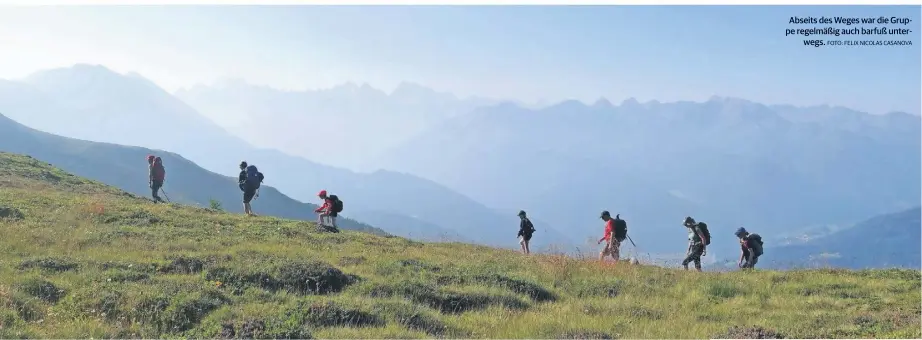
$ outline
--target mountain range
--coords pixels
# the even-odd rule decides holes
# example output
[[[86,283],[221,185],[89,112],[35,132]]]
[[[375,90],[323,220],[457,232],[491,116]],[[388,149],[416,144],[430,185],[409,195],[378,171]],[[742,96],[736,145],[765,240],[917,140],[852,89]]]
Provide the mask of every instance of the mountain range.
[[[515,209],[504,212],[498,212],[441,185],[409,174],[386,171],[360,173],[317,163],[273,149],[258,148],[214,123],[189,105],[137,74],[118,74],[102,66],[79,64],[72,67],[39,72],[19,81],[0,81],[0,112],[31,128],[66,137],[176,152],[207,170],[228,176],[236,176],[238,163],[242,160],[257,165],[267,178],[266,182],[295,199],[303,201],[319,201],[315,194],[322,188],[341,197],[346,205],[345,216],[353,217],[393,234],[427,240],[446,241],[468,241],[491,245],[511,247],[517,246],[515,239],[518,223]],[[552,245],[565,249],[570,243],[567,237],[535,219],[541,237],[536,236],[535,249]],[[303,132],[290,131],[293,136],[305,136]],[[173,170],[170,176],[183,176]]]
[[[645,251],[670,252],[684,249],[685,232],[676,221],[689,215],[709,222],[722,236],[732,240],[732,230],[739,226],[755,227],[779,236],[809,228],[839,228],[863,217],[919,205],[920,178],[920,117],[896,111],[879,116],[835,106],[796,107],[787,105],[766,105],[736,98],[714,97],[705,102],[643,103],[630,99],[616,105],[603,98],[590,105],[573,100],[541,108],[531,108],[505,101],[494,101],[463,114],[431,114],[423,125],[429,128],[391,131],[407,141],[384,151],[368,149],[365,162],[357,168],[401,171],[432,180],[492,208],[506,210],[525,209],[577,241],[598,236],[601,227],[596,215],[603,209],[619,212],[630,221],[632,234],[643,242]],[[214,103],[239,101],[262,104],[242,115],[257,117],[260,108],[275,115],[318,115],[304,105],[290,105],[278,98],[293,97],[322,101],[322,91],[292,93],[254,86],[241,82],[199,88],[179,95],[201,111],[220,112]],[[389,95],[368,86],[346,85],[327,91],[357,102],[374,102]],[[344,114],[348,110],[332,104],[321,115],[340,117],[342,124],[360,124],[370,116],[391,114],[391,110],[369,108],[360,116]],[[465,107],[458,99],[412,85],[418,92],[442,99],[446,107]],[[722,251],[735,250],[731,241]]]
[[[568,231],[574,239],[598,235],[598,212],[604,209],[619,213],[629,222],[630,234],[650,252],[684,251],[687,234],[679,221],[687,215],[709,223],[717,241],[715,251],[736,251],[732,233],[739,225],[762,230],[769,236],[819,225],[846,224],[865,217],[920,205],[920,117],[901,112],[873,115],[838,107],[769,106],[740,99],[715,97],[705,102],[643,103],[630,99],[616,106],[603,99],[589,106],[572,100],[537,110],[506,104],[480,108],[469,114],[453,117],[373,160],[377,166],[428,178],[498,209],[530,208],[541,219]]]
[[[779,237],[808,228],[840,228],[867,216],[920,205],[920,117],[900,112],[876,115],[833,106],[798,107],[787,105],[766,105],[736,98],[714,97],[704,102],[642,103],[631,98],[617,105],[603,98],[589,105],[574,100],[537,109],[506,101],[488,101],[479,105],[415,85],[403,84],[421,96],[427,92],[431,103],[441,100],[448,113],[433,112],[412,129],[386,129],[398,143],[392,147],[366,148],[360,169],[389,169],[429,179],[491,208],[508,211],[524,209],[576,241],[597,237],[601,230],[598,214],[602,209],[618,213],[629,221],[631,232],[645,251],[674,252],[683,250],[686,233],[678,221],[687,215],[709,222],[719,235],[733,241],[732,230],[740,226],[754,227]],[[263,112],[269,117],[314,116],[337,117],[340,124],[361,125],[379,115],[392,117],[402,87],[390,95],[369,86],[349,84],[325,91],[289,92],[239,82],[200,87],[178,94],[186,102],[221,121],[222,103],[240,103],[248,109],[238,115],[258,119]],[[713,251],[735,251],[734,242],[724,242]],[[287,130],[254,128],[255,135]],[[321,110],[303,103],[330,102]],[[349,97],[350,105],[332,104]],[[471,112],[458,115],[457,111],[474,107]],[[266,146],[285,147],[280,142]]]
[[[630,98],[616,106],[604,98],[590,105],[570,100],[542,108],[529,108],[512,102],[481,99],[462,99],[406,82],[389,94],[366,85],[349,84],[322,91],[281,91],[234,81],[196,87],[171,95],[137,74],[118,74],[101,66],[79,65],[69,68],[39,72],[21,81],[0,82],[0,110],[29,126],[64,136],[174,151],[212,171],[232,176],[241,158],[261,166],[272,184],[297,200],[311,201],[319,189],[331,190],[346,201],[348,215],[397,235],[428,239],[455,240],[514,247],[515,212],[524,208],[545,234],[536,236],[537,246],[572,246],[600,236],[602,227],[597,215],[604,209],[626,218],[632,237],[644,252],[667,253],[684,251],[686,233],[678,221],[688,215],[709,223],[717,238],[711,254],[736,251],[732,231],[740,226],[762,230],[765,237],[780,237],[805,228],[837,228],[869,216],[920,205],[920,117],[900,112],[875,115],[832,106],[800,107],[761,104],[735,98],[714,97],[704,102],[642,103]],[[362,173],[313,162],[354,164],[353,169],[385,169]],[[337,159],[336,153],[361,157]],[[333,122],[344,128],[322,129]],[[316,155],[309,161],[298,154]]]
[[[244,136],[248,142],[265,147],[269,147],[330,165],[354,168],[366,163],[368,157],[379,154],[406,141],[414,135],[427,129],[446,119],[466,113],[478,107],[492,105],[498,101],[484,98],[459,98],[449,93],[438,92],[415,83],[401,82],[390,94],[366,84],[348,83],[328,89],[312,91],[281,91],[269,87],[252,85],[238,79],[230,79],[209,86],[201,85],[177,91],[176,96],[235,135]]]

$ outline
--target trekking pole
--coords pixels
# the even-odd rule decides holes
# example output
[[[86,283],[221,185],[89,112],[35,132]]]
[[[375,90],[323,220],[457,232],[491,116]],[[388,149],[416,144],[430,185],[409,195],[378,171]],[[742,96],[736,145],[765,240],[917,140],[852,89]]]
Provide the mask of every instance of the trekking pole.
[[[625,235],[627,238],[631,243],[633,247],[632,252],[636,255],[631,257],[633,258],[633,259],[639,262],[640,251],[634,242],[630,237],[629,235]]]
[[[171,203],[171,201],[164,189],[161,186],[160,190],[166,198],[167,200],[167,202]]]
[[[633,240],[631,239],[629,235],[626,235],[627,238],[635,248],[637,247]]]

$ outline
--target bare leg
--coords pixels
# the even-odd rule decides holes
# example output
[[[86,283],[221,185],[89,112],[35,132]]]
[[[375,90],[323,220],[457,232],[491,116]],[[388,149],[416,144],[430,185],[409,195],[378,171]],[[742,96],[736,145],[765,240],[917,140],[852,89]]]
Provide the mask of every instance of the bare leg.
[[[328,227],[332,227],[333,225],[333,218],[330,216],[326,214],[320,214],[319,219],[319,223],[321,226]]]
[[[610,252],[613,259],[617,262],[620,260],[620,243],[613,243],[612,245],[611,252]]]
[[[530,254],[530,247],[529,245],[530,241],[525,241],[524,245],[525,251],[526,254]]]

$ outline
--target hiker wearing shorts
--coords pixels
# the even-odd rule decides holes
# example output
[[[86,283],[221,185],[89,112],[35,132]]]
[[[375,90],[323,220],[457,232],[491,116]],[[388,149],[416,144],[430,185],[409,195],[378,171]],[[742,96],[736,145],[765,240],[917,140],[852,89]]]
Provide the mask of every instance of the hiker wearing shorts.
[[[336,219],[337,215],[333,208],[334,204],[333,198],[329,197],[326,190],[322,190],[318,193],[318,197],[323,200],[323,204],[314,211],[319,214],[318,217],[318,223],[322,226],[329,226],[337,229],[336,223]],[[326,223],[327,220],[330,223]]]
[[[612,219],[608,211],[603,211],[600,217],[605,223],[605,227],[604,236],[597,242],[599,244],[606,240],[606,245],[601,252],[599,258],[600,261],[604,261],[605,256],[609,255],[617,262],[620,258],[620,243],[614,234],[615,232],[614,219]]]
[[[702,230],[692,217],[686,217],[682,224],[688,229],[689,235],[689,245],[686,258],[682,262],[684,269],[688,271],[688,264],[694,262],[696,270],[700,272],[702,270],[701,265],[701,257],[706,255],[706,245],[710,241]]]
[[[149,165],[149,186],[152,193],[152,197],[155,202],[163,202],[163,201],[158,194],[164,184],[165,176],[165,169],[163,166],[161,158],[150,155],[147,158]]]
[[[258,171],[256,167],[251,165],[248,165],[246,161],[240,163],[241,172],[238,177],[239,188],[243,191],[243,202],[245,214],[249,216],[257,216],[252,212],[251,201],[256,197],[258,197],[258,191],[263,178],[262,173]]]
[[[520,211],[517,216],[520,217],[520,228],[517,235],[520,241],[520,245],[524,254],[530,254],[529,242],[533,235],[535,229],[531,221],[527,217],[525,211]]]

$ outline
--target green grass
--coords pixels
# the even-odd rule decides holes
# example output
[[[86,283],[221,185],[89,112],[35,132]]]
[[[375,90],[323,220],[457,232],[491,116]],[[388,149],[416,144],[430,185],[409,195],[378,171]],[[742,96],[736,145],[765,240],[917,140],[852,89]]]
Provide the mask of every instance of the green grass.
[[[95,182],[76,177],[24,156],[0,154],[0,293],[0,338],[162,338],[265,337],[310,338],[677,338],[738,337],[774,335],[802,338],[920,338],[920,272],[907,270],[833,270],[700,273],[637,265],[608,265],[589,260],[550,255],[525,256],[511,251],[461,244],[429,244],[350,231],[335,233],[316,228],[313,223],[265,217],[251,218],[210,209],[152,202]]]

